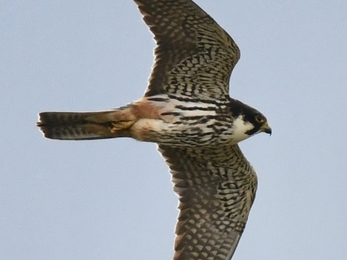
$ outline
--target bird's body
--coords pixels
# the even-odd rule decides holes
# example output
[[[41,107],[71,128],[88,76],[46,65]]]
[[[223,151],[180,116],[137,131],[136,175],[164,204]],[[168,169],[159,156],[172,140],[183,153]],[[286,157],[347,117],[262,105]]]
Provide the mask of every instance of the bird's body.
[[[179,197],[179,214],[176,232],[174,260],[202,260],[206,259],[227,260],[232,257],[244,228],[254,199],[257,186],[257,178],[253,169],[242,153],[237,143],[259,132],[272,133],[265,117],[258,111],[230,97],[228,93],[230,74],[240,55],[238,47],[227,33],[208,15],[193,2],[189,0],[135,0],[147,24],[155,36],[157,43],[155,51],[155,62],[145,96],[125,106],[110,111],[76,113],[70,112],[40,112],[39,126],[47,138],[66,140],[80,140],[128,137],[147,142],[155,142],[170,168],[175,191]]]
[[[97,112],[76,113],[66,112],[46,112],[40,114],[41,121],[46,123],[40,126],[47,137],[55,139],[70,140],[100,139],[119,137],[132,137],[138,140],[174,146],[189,146],[193,147],[200,146],[230,145],[235,144],[249,136],[242,134],[234,127],[236,121],[230,112],[230,106],[234,102],[237,106],[240,102],[232,99],[224,102],[207,100],[197,100],[180,96],[159,94],[151,97],[144,97],[126,106],[114,110]],[[55,123],[54,128],[49,122]],[[223,124],[219,123],[222,118]]]

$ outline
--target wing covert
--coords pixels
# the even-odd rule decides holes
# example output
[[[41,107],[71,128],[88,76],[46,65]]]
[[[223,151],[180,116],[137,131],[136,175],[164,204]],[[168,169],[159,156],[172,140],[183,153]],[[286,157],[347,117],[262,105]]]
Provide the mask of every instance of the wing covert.
[[[159,145],[159,149],[170,168],[175,191],[179,197],[179,214],[176,228],[175,251],[174,260],[201,259],[228,260],[232,257],[245,226],[252,203],[254,199],[257,182],[255,173],[237,145],[217,149],[205,148],[182,148]]]
[[[135,0],[143,16],[144,20],[154,35],[157,45],[155,49],[155,60],[149,80],[149,84],[145,94],[145,96],[167,93],[194,96],[220,97],[228,94],[230,74],[240,55],[238,47],[229,35],[206,13],[197,5],[193,2],[189,0]]]

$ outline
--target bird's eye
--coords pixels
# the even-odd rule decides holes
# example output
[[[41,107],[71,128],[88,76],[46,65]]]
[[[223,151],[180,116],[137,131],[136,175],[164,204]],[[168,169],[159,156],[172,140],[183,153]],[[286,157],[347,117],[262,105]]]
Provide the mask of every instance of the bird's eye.
[[[264,117],[260,115],[256,115],[255,118],[255,120],[259,123],[264,123]]]

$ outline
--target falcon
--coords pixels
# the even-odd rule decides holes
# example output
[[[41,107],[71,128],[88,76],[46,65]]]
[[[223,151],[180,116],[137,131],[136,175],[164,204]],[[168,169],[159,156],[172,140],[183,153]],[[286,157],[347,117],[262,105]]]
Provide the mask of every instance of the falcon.
[[[229,82],[232,71],[240,56],[239,48],[232,39],[211,17],[191,0],[135,0],[145,22],[154,36],[156,42],[154,63],[147,88],[143,97],[138,100],[117,109],[95,112],[43,112],[39,114],[38,126],[46,138],[65,140],[84,140],[127,137],[142,141],[157,143],[159,151],[165,159],[172,175],[172,181],[179,200],[179,213],[175,231],[174,260],[229,260],[233,255],[245,227],[257,188],[257,180],[256,173],[239,148],[238,143],[247,138],[261,132],[271,134],[271,129],[265,116],[257,110],[229,96]]]

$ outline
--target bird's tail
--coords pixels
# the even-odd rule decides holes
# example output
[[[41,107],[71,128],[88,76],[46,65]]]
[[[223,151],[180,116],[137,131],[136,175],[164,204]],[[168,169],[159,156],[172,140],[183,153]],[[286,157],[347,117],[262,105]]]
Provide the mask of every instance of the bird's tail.
[[[64,140],[82,140],[99,139],[121,137],[129,137],[129,129],[135,121],[128,117],[124,117],[126,111],[118,110],[113,111],[89,112],[43,112],[39,114],[39,121],[37,125],[41,130],[46,138]]]

